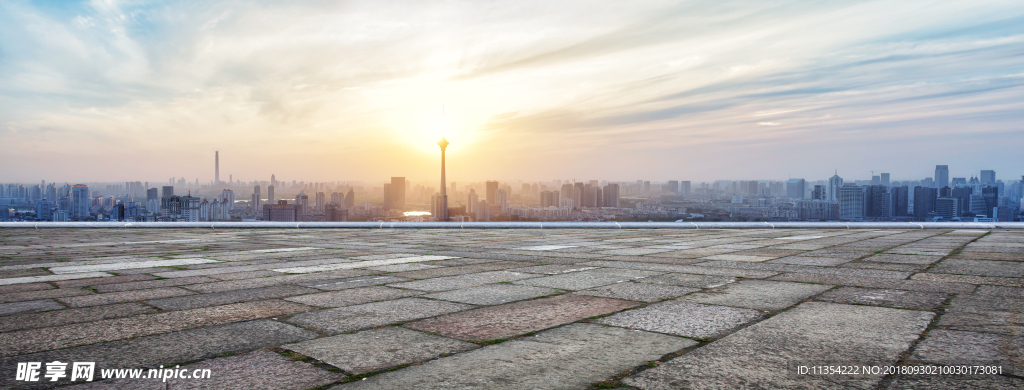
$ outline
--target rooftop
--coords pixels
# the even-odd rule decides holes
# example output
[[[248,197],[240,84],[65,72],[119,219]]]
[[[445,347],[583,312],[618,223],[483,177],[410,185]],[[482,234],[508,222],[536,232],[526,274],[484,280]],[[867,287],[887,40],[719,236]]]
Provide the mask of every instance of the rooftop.
[[[849,388],[878,389],[957,388],[1024,388],[1024,229],[466,229],[163,229],[0,229],[0,387],[98,389],[231,388],[262,389],[506,389]],[[210,379],[101,379],[102,369],[176,367],[190,373],[210,369]],[[969,374],[906,374],[907,367],[972,366]],[[96,362],[94,382],[70,381],[72,362]],[[42,362],[38,381],[17,381],[17,365],[28,362]],[[51,382],[45,364],[55,361],[68,363],[67,377]],[[822,366],[845,366],[844,374],[821,374]],[[885,374],[894,365],[901,373]]]

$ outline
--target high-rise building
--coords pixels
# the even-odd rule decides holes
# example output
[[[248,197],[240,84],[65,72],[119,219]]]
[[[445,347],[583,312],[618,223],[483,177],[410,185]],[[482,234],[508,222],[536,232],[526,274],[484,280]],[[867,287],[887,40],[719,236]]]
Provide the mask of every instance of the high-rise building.
[[[838,190],[839,216],[840,219],[849,220],[862,219],[865,215],[865,192],[863,188],[854,184],[845,184]]]
[[[787,197],[791,199],[804,199],[806,190],[806,181],[803,179],[789,179],[786,184],[787,184]]]
[[[267,191],[267,204],[275,204],[275,185],[272,184],[268,186]]]
[[[893,208],[892,215],[896,217],[904,217],[909,216],[909,186],[901,186],[899,187],[892,187],[890,190]]]
[[[476,221],[490,221],[490,206],[486,200],[480,200],[474,208],[475,211]]]
[[[679,191],[679,182],[675,180],[670,180],[669,182],[668,180],[666,191],[669,192],[674,193],[678,193]]]
[[[79,220],[88,218],[90,216],[91,196],[90,188],[83,184],[77,184],[72,187],[71,196],[72,194],[71,203],[71,217]]]
[[[934,180],[934,184],[929,187],[939,188],[949,186],[949,172],[948,165],[936,165],[935,172]],[[915,211],[915,217],[917,214]],[[916,194],[916,188],[915,191]]]
[[[37,220],[48,221],[52,219],[52,211],[53,203],[44,199],[37,203],[36,208],[36,216]]]
[[[304,192],[300,192],[300,193],[296,195],[295,201],[294,203],[297,208],[304,214],[308,211],[308,196]]]
[[[821,185],[814,185],[811,198],[813,200],[827,200],[827,194],[826,196],[825,186]]]
[[[918,186],[914,188],[914,193],[913,214],[915,219],[922,220],[927,219],[929,214],[935,212],[935,199],[937,199],[937,189],[926,187]]]
[[[618,184],[614,183],[610,183],[605,185],[603,189],[603,207],[619,207],[620,189]],[[686,182],[687,191],[689,186],[688,183],[690,182]]]
[[[959,186],[951,189],[951,197],[958,199],[959,203],[957,209],[962,213],[970,211],[971,201],[971,196],[973,193],[973,188],[968,186]]]
[[[838,201],[838,194],[839,190],[843,185],[843,179],[837,175],[837,171],[836,174],[829,179],[827,187],[827,199],[831,201]]]
[[[887,187],[891,185],[890,178],[890,174],[888,173],[881,173],[881,185],[887,186]]]
[[[345,207],[348,208],[353,208],[355,204],[355,198],[354,189],[350,188],[345,197]]]
[[[540,191],[540,205],[542,208],[553,207],[558,207],[559,203],[559,192],[555,191]]]
[[[689,181],[681,181],[680,184],[680,193],[685,194],[689,194],[691,189],[691,182]]]
[[[386,201],[384,206],[386,209],[404,211],[406,202],[406,181],[404,177],[391,177],[390,185],[385,185],[385,197]]]
[[[893,215],[891,194],[887,191],[887,187],[879,184],[871,186],[865,188],[865,203],[866,201],[865,212],[866,216],[874,218],[885,219],[891,218]]]
[[[486,200],[492,204],[496,204],[496,192],[498,189],[499,182],[495,181],[486,181]]]
[[[333,202],[325,204],[325,220],[328,222],[344,222],[348,221],[348,210],[343,207],[338,203]]]
[[[168,198],[174,195],[174,187],[172,186],[163,186],[162,189],[162,193],[161,197]]]
[[[981,185],[986,186],[996,186],[996,174],[994,170],[981,170],[980,177],[979,177]]]
[[[479,198],[474,189],[471,188],[468,196],[467,209],[467,213],[475,213],[479,202]]]
[[[983,194],[970,194],[970,212],[977,216],[982,217],[988,216],[992,210],[987,208],[987,203]]]
[[[497,205],[499,206],[502,214],[508,214],[508,194],[507,190],[503,189],[498,189],[495,193]]]
[[[940,197],[935,200],[935,211],[936,215],[948,220],[957,217],[961,215],[959,208],[960,200],[956,198],[948,197]]]
[[[322,213],[326,212],[325,206],[326,202],[326,197],[324,192],[317,192],[315,196],[316,208],[317,211]]]
[[[261,194],[261,189],[259,185],[255,185],[252,196],[252,212],[260,212],[261,202],[262,201]]]
[[[302,220],[302,213],[298,205],[289,205],[286,200],[281,200],[276,204],[267,204],[263,209],[263,221],[284,222],[298,222]]]
[[[999,206],[998,202],[999,194],[998,187],[985,187],[981,189],[981,193],[986,203],[986,210],[989,214],[992,218],[991,211],[995,207]]]

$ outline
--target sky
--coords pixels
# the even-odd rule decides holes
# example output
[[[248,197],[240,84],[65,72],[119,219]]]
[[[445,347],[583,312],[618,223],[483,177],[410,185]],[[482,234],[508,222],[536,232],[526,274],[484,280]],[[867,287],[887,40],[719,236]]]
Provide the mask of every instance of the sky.
[[[212,182],[214,151],[220,151],[221,179],[262,180],[356,180],[382,182],[395,175],[422,181],[440,176],[438,138],[446,136],[448,180],[747,180],[824,179],[837,172],[849,181],[888,171],[894,180],[932,177],[936,163],[950,165],[950,177],[976,177],[981,169],[995,169],[1000,180],[1020,179],[1024,130],[1024,9],[1019,1],[528,1],[133,1],[43,2],[0,0],[0,182],[166,180],[171,177]]]

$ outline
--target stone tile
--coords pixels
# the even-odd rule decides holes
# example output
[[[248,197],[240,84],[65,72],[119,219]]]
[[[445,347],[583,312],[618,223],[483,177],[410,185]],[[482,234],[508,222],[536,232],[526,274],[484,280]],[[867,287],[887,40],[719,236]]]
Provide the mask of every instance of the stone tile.
[[[58,299],[72,307],[82,307],[102,305],[125,302],[138,301],[180,296],[195,294],[190,291],[175,287],[166,287],[146,290],[136,290],[80,296],[60,298]]]
[[[20,284],[57,281],[66,280],[105,277],[110,277],[115,275],[101,272],[89,272],[85,273],[79,273],[54,275],[32,276],[9,278],[0,279],[0,285]]]
[[[1024,287],[1024,279],[1020,278],[994,277],[967,275],[946,274],[926,272],[914,274],[911,278],[915,280],[954,283],[998,285],[1005,286]]]
[[[717,337],[739,326],[761,318],[765,314],[756,310],[693,303],[675,300],[652,304],[642,308],[623,312],[598,320],[599,323],[622,327],[703,339]]]
[[[288,273],[302,273],[317,272],[333,270],[366,268],[389,265],[431,261],[453,259],[457,257],[447,256],[428,255],[426,256],[419,256],[399,258],[340,263],[301,267],[294,267],[273,269],[274,271]]]
[[[314,306],[329,307],[338,307],[355,305],[378,301],[388,300],[409,297],[423,294],[422,292],[411,290],[393,288],[381,286],[372,286],[368,287],[364,287],[339,290],[291,297],[284,300],[286,300]]]
[[[55,301],[48,299],[38,300],[0,304],[0,316],[22,313],[46,311],[64,309],[65,306]],[[7,321],[6,317],[4,320]]]
[[[987,333],[982,333],[936,329],[928,332],[928,336],[918,343],[908,360],[929,364],[954,366],[963,365],[1001,366],[1004,374],[1019,375],[1024,372],[1024,367],[1015,367],[1012,360],[1024,353],[1024,338],[1018,337],[1016,341],[1010,336]]]
[[[577,246],[571,245],[542,245],[538,246],[534,246],[515,248],[519,250],[546,251],[564,249],[569,248],[574,248]]]
[[[23,292],[43,290],[53,289],[55,287],[48,283],[38,282],[40,283],[13,284],[0,286],[0,294],[5,294]]]
[[[117,292],[135,290],[150,289],[166,287],[175,287],[193,284],[217,282],[219,280],[203,276],[191,277],[165,279],[124,283],[95,285],[94,289],[100,293]]]
[[[671,285],[629,282],[616,284],[578,291],[577,294],[644,302],[655,302],[670,298],[674,298],[699,290],[695,288],[690,288]]]
[[[691,294],[680,298],[685,301],[708,304],[740,307],[763,310],[779,310],[794,305],[803,299],[822,292],[832,287],[828,285],[782,282],[759,280],[744,280],[713,289]]]
[[[918,272],[922,271],[928,267],[928,265],[920,264],[890,263],[886,263],[863,261],[853,261],[840,265],[840,267],[847,268],[851,268],[874,269],[907,272]]]
[[[960,293],[969,294],[975,292],[976,286],[970,284],[942,282],[922,280],[887,279],[866,277],[856,277],[815,274],[793,273],[786,273],[781,275],[770,278],[770,280],[788,281],[866,287],[907,290],[914,291]]]
[[[117,318],[154,313],[157,309],[138,303],[123,303],[119,304],[81,308],[74,308],[48,312],[19,314],[6,317],[0,323],[0,332],[8,332],[17,330],[48,327],[96,321],[113,318]]]
[[[884,253],[882,254],[878,254],[862,259],[865,261],[889,263],[916,264],[922,264],[929,265],[941,260],[943,256],[915,255],[909,255]]]
[[[91,286],[96,286],[108,284],[133,282],[144,281],[155,279],[155,277],[151,275],[146,275],[122,275],[107,277],[58,281],[52,283],[61,288],[65,288]]]
[[[683,286],[703,289],[716,287],[737,281],[734,277],[725,276],[699,275],[679,273],[667,273],[669,274],[658,275],[636,280],[639,282],[644,283],[667,284]]]
[[[299,314],[292,317],[287,321],[301,326],[314,328],[331,333],[339,333],[395,323],[404,322],[456,312],[469,309],[474,306],[462,304],[417,298],[404,298],[395,300],[369,303]]]
[[[741,261],[744,262],[761,262],[773,259],[776,257],[762,256],[741,255],[733,254],[722,254],[720,255],[716,255],[704,257],[704,259],[709,260]]]
[[[637,306],[637,303],[613,299],[576,295],[561,295],[552,297],[481,308],[431,319],[405,324],[408,328],[429,332],[437,332],[442,335],[463,340],[490,340],[510,337],[540,330],[584,319],[593,316],[605,314]]]
[[[858,304],[925,310],[933,310],[939,307],[949,295],[944,293],[907,291],[891,289],[872,289],[852,287],[842,287],[825,292],[814,299],[839,303]]]
[[[1018,287],[996,286],[983,285],[978,287],[976,294],[981,295],[994,296],[1012,298],[1019,298],[1024,297],[1024,288]]]
[[[1020,318],[1020,314],[1024,309],[1024,299],[997,297],[985,295],[957,295],[939,319],[938,325],[947,329],[977,332],[983,332],[1015,335],[1024,334],[1024,322]]]
[[[351,334],[345,334],[292,344],[284,345],[282,347],[319,360],[353,374],[359,374],[381,370],[392,367],[429,360],[445,355],[466,351],[477,348],[475,344],[420,332],[400,327],[387,327],[363,331]]]
[[[98,379],[100,369],[133,368],[157,368],[162,365],[167,366],[213,357],[220,354],[246,351],[316,338],[317,334],[293,326],[268,320],[256,320],[155,335],[38,353],[0,358],[0,386],[4,385],[3,379],[14,378],[15,362],[34,361],[46,362],[55,361],[96,361],[96,374]],[[214,371],[214,376],[220,372]],[[108,383],[104,381],[95,384]],[[129,386],[131,390],[137,387]]]
[[[233,280],[257,278],[272,276],[278,276],[282,273],[269,270],[256,270],[252,271],[234,272],[208,275],[209,278],[220,280]]]
[[[596,253],[604,255],[646,255],[658,253],[668,252],[672,252],[672,249],[663,249],[641,248],[626,248],[624,249],[618,249],[608,250],[596,252]]]
[[[792,367],[800,365],[812,366],[827,362],[855,365],[888,365],[896,363],[901,353],[907,350],[925,329],[934,314],[926,312],[815,302],[807,302],[787,311],[738,331],[722,339],[653,368],[623,379],[625,384],[645,389],[675,389],[684,388],[707,389],[744,388],[754,385],[760,388],[873,388],[883,379],[883,375],[839,376],[794,375]]]
[[[822,257],[796,256],[790,256],[771,260],[770,263],[791,264],[798,265],[821,266],[835,266],[852,261],[850,259]]]
[[[1024,379],[1020,379],[996,375],[974,376],[952,375],[921,375],[917,376],[903,375],[896,375],[886,389],[891,390],[923,390],[946,389],[999,390],[1014,390],[1024,388]]]
[[[590,324],[572,324],[535,335],[482,348],[371,377],[366,380],[352,382],[337,386],[332,390],[365,389],[439,389],[580,389],[675,351],[695,345],[692,340],[665,335]]]
[[[0,355],[7,356],[131,338],[200,327],[217,325],[260,318],[297,313],[309,310],[309,306],[277,300],[267,300],[179,311],[160,313],[137,317],[109,319],[82,324],[77,324],[4,333],[0,333]]]
[[[533,274],[504,271],[491,271],[464,275],[444,277],[391,284],[388,286],[433,292],[469,288],[494,283],[507,282],[537,277],[539,275]]]
[[[696,264],[696,266],[749,269],[782,272],[795,272],[827,274],[841,276],[852,276],[882,278],[905,279],[912,274],[908,272],[902,272],[867,269],[855,269],[828,267],[804,266],[798,265],[767,263],[754,263],[722,261],[710,261]]]
[[[584,271],[598,268],[599,267],[583,266],[575,264],[560,264],[558,265],[548,265],[509,269],[513,272],[521,272],[537,274],[554,275],[575,272]]]
[[[181,259],[146,261],[116,262],[118,263],[52,267],[48,269],[55,274],[67,274],[116,271],[126,269],[142,268],[165,267],[191,265],[197,264],[216,263],[220,261],[200,258],[185,258]]]
[[[739,249],[714,249],[699,248],[695,249],[689,249],[653,254],[653,256],[658,257],[690,258],[697,258],[715,255],[730,253],[739,251]]]
[[[390,265],[366,268],[369,270],[384,272],[388,273],[393,272],[398,272],[415,271],[419,270],[439,268],[440,266],[435,265],[431,265],[419,263],[408,263],[402,264]]]
[[[320,291],[312,288],[288,285],[280,285],[260,288],[229,291],[152,300],[145,302],[164,310],[181,310],[259,300],[288,297],[297,295],[314,293]]]
[[[548,288],[516,285],[503,283],[501,284],[494,284],[442,292],[425,295],[423,297],[477,305],[496,305],[516,301],[535,298],[553,294],[558,291]]]
[[[665,264],[633,262],[609,261],[594,261],[581,264],[582,265],[628,269],[695,274],[752,278],[765,278],[780,274],[779,272],[728,268],[723,268],[699,266],[687,265]]]
[[[604,268],[592,270],[583,271],[524,280],[515,283],[518,284],[555,288],[565,290],[579,290],[623,282],[635,279],[662,274],[661,272],[621,269],[615,269]]]
[[[1002,277],[1019,278],[1024,277],[1024,263],[1018,262],[979,260],[953,259],[948,259],[940,262],[930,269],[929,272],[934,273],[944,273],[974,275],[996,277]]]
[[[424,270],[394,273],[388,276],[393,276],[414,279],[425,279],[446,276],[451,276],[482,272],[487,271],[503,270],[511,268],[520,268],[530,264],[528,263],[509,261],[489,261],[491,262],[459,266],[446,267]]]
[[[298,283],[299,285],[316,288],[322,290],[340,290],[385,284],[406,281],[410,279],[401,278],[392,276],[359,276],[361,277],[320,280],[316,281]]]

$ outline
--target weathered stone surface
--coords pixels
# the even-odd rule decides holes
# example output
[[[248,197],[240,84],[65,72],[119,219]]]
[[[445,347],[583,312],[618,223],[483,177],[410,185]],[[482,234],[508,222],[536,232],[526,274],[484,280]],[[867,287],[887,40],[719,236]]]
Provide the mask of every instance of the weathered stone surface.
[[[354,389],[536,389],[583,389],[589,385],[667,354],[697,344],[691,340],[672,336],[590,324],[573,324],[527,337],[490,346],[371,377],[366,380],[352,382],[335,387],[331,390]]]
[[[259,300],[288,297],[297,295],[314,293],[320,291],[312,288],[288,285],[281,285],[252,289],[246,289],[221,292],[152,300],[146,301],[146,303],[165,310],[181,310]]]
[[[408,321],[441,315],[469,309],[473,306],[463,304],[417,298],[402,298],[402,299],[349,306],[295,315],[287,321],[301,326],[315,328],[326,332],[337,333]]]
[[[282,347],[319,360],[339,368],[349,373],[358,374],[376,371],[405,364],[425,361],[444,355],[470,350],[479,347],[475,344],[424,333],[400,327],[387,327],[363,331],[351,334],[345,334],[317,339],[294,344],[287,344]]]
[[[960,365],[979,366],[1000,366],[1005,374],[1018,375],[1024,372],[1024,367],[1015,367],[1013,359],[1024,355],[1024,337],[1014,337],[1006,335],[937,329],[929,332],[927,337],[917,344],[909,360],[930,364],[956,366]]]
[[[679,299],[691,302],[739,307],[764,310],[779,310],[793,305],[805,298],[822,292],[832,287],[828,285],[781,282],[757,280],[743,280],[738,282],[713,289],[691,294]]]
[[[557,265],[549,265],[520,268],[511,269],[510,271],[537,274],[554,275],[573,272],[585,271],[598,268],[591,266],[585,266],[574,264],[559,264]]]
[[[1015,335],[1024,334],[1024,321],[1021,320],[1020,313],[1024,312],[1024,299],[1018,298],[996,297],[985,295],[959,295],[953,299],[951,303],[939,320],[938,325],[949,329],[956,330],[997,333]]]
[[[995,375],[973,376],[951,375],[921,375],[917,376],[897,375],[885,389],[892,390],[958,390],[962,389],[983,390],[1015,390],[1024,388],[1024,379]]]
[[[637,306],[634,302],[613,299],[575,295],[562,295],[558,296],[482,308],[407,324],[408,328],[429,332],[436,332],[442,335],[463,340],[490,340],[511,337],[560,325]]]
[[[47,299],[43,300],[26,301],[10,303],[0,304],[0,316],[4,316],[13,314],[34,312],[56,310],[64,309],[66,307],[53,300]]]
[[[624,379],[624,383],[644,389],[714,389],[756,387],[765,388],[810,388],[821,389],[872,388],[882,379],[881,375],[844,376],[838,375],[806,376],[795,375],[795,367],[802,365],[809,366],[826,364],[893,365],[901,353],[907,350],[925,329],[934,314],[926,312],[817,302],[806,302],[795,308],[750,326],[717,341],[653,368]]]
[[[534,286],[555,288],[565,290],[579,290],[623,282],[635,279],[662,274],[659,272],[619,269],[597,269],[529,279],[516,282],[516,284],[521,284]]]
[[[946,300],[949,294],[907,291],[890,289],[870,289],[851,287],[841,287],[824,293],[815,298],[819,300],[839,303],[858,304],[927,310],[934,310]]]
[[[773,263],[801,265],[818,266],[835,266],[852,261],[851,259],[845,258],[818,257],[804,256],[791,256],[775,259],[768,262]],[[729,259],[720,259],[724,261]]]
[[[433,292],[469,288],[494,283],[507,282],[537,277],[539,275],[534,274],[504,271],[491,271],[455,276],[444,277],[400,283],[391,284],[388,286]]]
[[[167,287],[173,287],[193,284],[217,282],[219,280],[203,276],[196,277],[191,277],[155,280],[123,283],[95,285],[94,289],[101,293],[117,292],[135,290],[149,289]]]
[[[0,334],[0,355],[7,356],[130,338],[206,326],[217,325],[278,315],[284,315],[310,310],[309,306],[277,300],[267,300],[229,305],[153,314],[139,317],[109,319],[82,324],[75,324],[48,328],[25,330]]]
[[[805,282],[864,287],[895,289],[915,291],[956,293],[969,294],[975,291],[976,286],[968,284],[921,280],[908,280],[861,277],[842,277],[831,275],[795,273],[787,273],[770,278],[769,280]]]
[[[359,277],[323,280],[300,283],[298,284],[323,290],[340,290],[361,287],[380,285],[397,282],[407,281],[408,279],[391,276],[361,276]]]
[[[136,290],[80,296],[61,298],[58,299],[72,307],[83,307],[125,302],[139,301],[195,294],[193,292],[175,287],[167,287],[145,290]]]
[[[735,282],[737,278],[726,276],[700,275],[678,273],[671,273],[667,274],[653,276],[637,280],[637,282],[646,283],[666,284],[677,285],[696,288],[712,288]]]
[[[516,301],[535,298],[552,294],[558,291],[550,288],[506,284],[502,283],[442,292],[425,295],[424,297],[463,303],[478,305],[496,305]]]
[[[598,320],[599,323],[629,328],[696,338],[705,338],[718,337],[736,327],[761,318],[765,314],[756,310],[701,304],[673,300],[655,304],[638,309],[623,312]]]
[[[138,303],[122,303],[110,305],[81,308],[74,308],[55,311],[36,313],[26,313],[9,316],[0,321],[0,332],[7,332],[25,329],[40,328],[95,321],[113,318],[127,317],[137,315],[154,313],[158,309]]]
[[[906,255],[886,253],[887,254],[877,254],[863,259],[863,261],[893,263],[918,264],[930,265],[942,259],[942,256],[916,255]]]
[[[948,259],[940,262],[930,269],[929,272],[936,273],[944,273],[974,275],[994,277],[1000,277],[1019,278],[1024,277],[1024,263],[1019,262],[980,260],[952,259]]]
[[[284,299],[286,300],[314,306],[331,307],[340,307],[401,298],[410,297],[423,294],[423,292],[413,290],[399,289],[381,286],[371,286],[369,287],[363,287],[296,296]]]
[[[108,284],[123,283],[145,281],[155,279],[152,275],[140,274],[136,275],[122,275],[107,277],[56,281],[52,283],[61,288],[65,288],[89,286],[96,286]]]
[[[675,298],[696,291],[700,289],[669,285],[629,282],[615,284],[579,291],[574,294],[594,296],[645,302],[655,302],[670,298]]]

